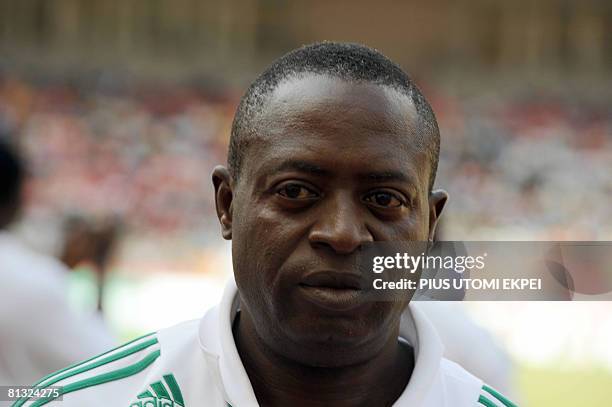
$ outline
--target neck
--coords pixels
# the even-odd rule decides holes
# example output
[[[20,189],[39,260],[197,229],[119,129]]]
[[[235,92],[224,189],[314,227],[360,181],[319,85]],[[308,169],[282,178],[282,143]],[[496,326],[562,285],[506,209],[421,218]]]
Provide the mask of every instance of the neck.
[[[407,385],[414,366],[414,359],[412,349],[399,343],[396,332],[380,352],[366,362],[356,365],[329,368],[307,366],[288,359],[276,353],[262,342],[257,335],[248,313],[242,311],[234,327],[234,336],[240,356],[250,380],[259,404],[267,406],[284,406],[288,405],[313,407],[333,405],[337,407],[375,406],[391,406],[399,397]]]

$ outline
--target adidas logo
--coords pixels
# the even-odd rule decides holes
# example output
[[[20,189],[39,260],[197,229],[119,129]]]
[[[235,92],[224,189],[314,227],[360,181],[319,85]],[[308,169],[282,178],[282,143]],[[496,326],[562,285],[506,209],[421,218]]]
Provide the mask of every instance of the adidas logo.
[[[180,389],[176,380],[172,374],[163,375],[163,379],[155,382],[149,385],[148,388],[137,396],[137,400],[131,403],[129,407],[185,407],[184,401]]]

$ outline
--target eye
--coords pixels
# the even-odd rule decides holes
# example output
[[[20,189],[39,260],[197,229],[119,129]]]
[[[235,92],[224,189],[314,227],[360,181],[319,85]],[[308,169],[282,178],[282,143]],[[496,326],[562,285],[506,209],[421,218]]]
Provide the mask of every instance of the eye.
[[[381,208],[398,208],[406,205],[406,200],[401,195],[401,194],[383,190],[375,191],[370,193],[364,197],[364,201],[376,207]]]
[[[280,186],[277,190],[277,194],[285,198],[295,200],[300,200],[313,199],[318,197],[319,195],[311,189],[301,184],[295,183],[287,183]]]

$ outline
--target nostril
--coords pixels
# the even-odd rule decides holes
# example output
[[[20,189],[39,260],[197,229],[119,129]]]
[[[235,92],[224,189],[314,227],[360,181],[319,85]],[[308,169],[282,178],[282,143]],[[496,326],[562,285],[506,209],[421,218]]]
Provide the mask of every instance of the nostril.
[[[312,241],[311,239],[311,246],[316,249],[328,249],[338,254],[348,254],[352,253],[357,250],[361,247],[361,242],[356,240],[320,240]]]
[[[311,241],[311,246],[316,249],[333,249],[333,247],[328,243],[321,241]]]
[[[365,243],[373,241],[372,235],[366,230],[362,231],[355,228],[349,231],[345,230],[342,234],[338,231],[331,231],[327,232],[322,230],[315,230],[310,233],[309,238],[312,247],[321,249],[325,248],[330,249],[339,254],[349,254],[361,249],[362,245]]]

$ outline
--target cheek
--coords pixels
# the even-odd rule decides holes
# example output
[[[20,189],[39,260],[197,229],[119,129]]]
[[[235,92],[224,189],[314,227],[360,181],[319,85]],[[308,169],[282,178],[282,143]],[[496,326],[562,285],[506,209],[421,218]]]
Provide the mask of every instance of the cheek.
[[[242,212],[236,213],[234,220],[233,241],[232,245],[234,269],[237,281],[240,280],[250,286],[269,293],[275,283],[278,271],[291,254],[293,249],[298,242],[299,233],[296,233],[296,222],[283,216],[268,205],[262,204],[254,204]],[[262,292],[258,291],[258,295]]]
[[[429,236],[429,203],[427,198],[424,198],[414,210],[410,217],[411,229],[413,236],[408,240],[419,241],[427,241]]]
[[[380,240],[391,241],[426,241],[428,238],[428,214],[420,210],[415,210],[400,222],[383,224],[386,230],[385,234],[386,236]]]

